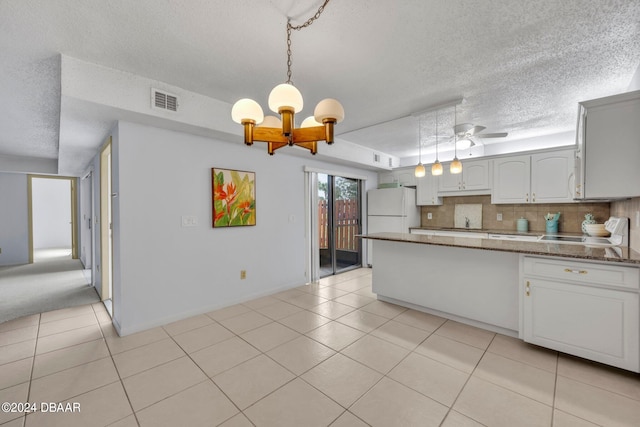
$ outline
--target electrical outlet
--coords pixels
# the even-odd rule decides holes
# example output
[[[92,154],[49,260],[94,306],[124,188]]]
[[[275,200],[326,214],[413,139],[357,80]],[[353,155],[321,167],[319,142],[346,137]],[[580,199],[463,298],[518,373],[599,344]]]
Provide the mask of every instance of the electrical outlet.
[[[428,212],[427,214],[427,218],[428,220],[432,220],[433,216],[431,212]]]
[[[240,279],[242,280],[246,279],[246,270],[241,270],[240,273]]]
[[[503,216],[502,213],[497,213],[497,221],[501,221],[503,220]]]

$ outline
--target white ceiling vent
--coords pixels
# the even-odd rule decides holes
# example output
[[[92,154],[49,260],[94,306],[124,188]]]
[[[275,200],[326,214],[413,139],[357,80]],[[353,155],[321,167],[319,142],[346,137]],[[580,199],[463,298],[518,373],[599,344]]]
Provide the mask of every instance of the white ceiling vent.
[[[151,91],[151,104],[153,108],[160,109],[177,112],[178,104],[178,99],[176,95],[171,94],[152,88]]]

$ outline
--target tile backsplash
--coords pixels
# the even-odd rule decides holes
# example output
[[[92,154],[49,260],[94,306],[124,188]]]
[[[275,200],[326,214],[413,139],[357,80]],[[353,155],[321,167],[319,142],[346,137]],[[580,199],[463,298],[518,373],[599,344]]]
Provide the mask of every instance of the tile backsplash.
[[[482,228],[491,230],[516,232],[516,219],[523,217],[529,221],[529,230],[535,232],[544,232],[546,223],[544,217],[548,213],[555,213],[560,212],[559,233],[581,233],[581,224],[586,213],[592,213],[598,223],[602,223],[608,219],[612,211],[610,203],[577,203],[555,204],[515,204],[495,205],[491,204],[491,198],[488,194],[484,196],[466,196],[444,197],[442,206],[422,206],[421,211],[421,227],[454,227],[455,204],[482,204]],[[497,216],[501,212],[503,221],[497,221]],[[432,213],[432,219],[428,220],[428,213]],[[639,203],[639,199],[632,199]],[[625,209],[623,205],[620,209]]]
[[[630,218],[630,247],[636,251],[640,251],[640,227],[637,226],[636,219],[637,212],[640,212],[640,197],[636,197],[628,200],[612,202],[611,205],[611,215],[616,216],[626,217]]]

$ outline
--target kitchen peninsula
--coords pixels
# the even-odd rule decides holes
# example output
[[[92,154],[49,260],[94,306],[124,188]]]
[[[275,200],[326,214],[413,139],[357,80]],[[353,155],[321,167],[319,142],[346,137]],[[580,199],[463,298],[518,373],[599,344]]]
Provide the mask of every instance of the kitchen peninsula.
[[[625,247],[591,247],[579,245],[396,233],[377,233],[361,236],[372,241],[376,255],[373,267],[373,290],[381,300],[413,308],[512,336],[518,336],[526,341],[634,371],[640,371],[639,303],[640,273],[640,253]]]

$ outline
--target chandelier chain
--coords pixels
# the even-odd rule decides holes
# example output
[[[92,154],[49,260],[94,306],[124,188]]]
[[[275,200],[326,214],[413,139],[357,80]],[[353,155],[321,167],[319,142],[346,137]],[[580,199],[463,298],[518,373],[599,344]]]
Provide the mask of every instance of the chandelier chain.
[[[298,31],[311,25],[314,21],[318,19],[323,12],[326,6],[330,0],[325,0],[323,4],[319,7],[315,15],[310,18],[304,23],[300,25],[295,26],[291,24],[290,19],[288,19],[287,24],[287,79],[286,83],[293,84],[291,78],[292,73],[291,70],[292,61],[291,38],[291,33],[293,29]]]

